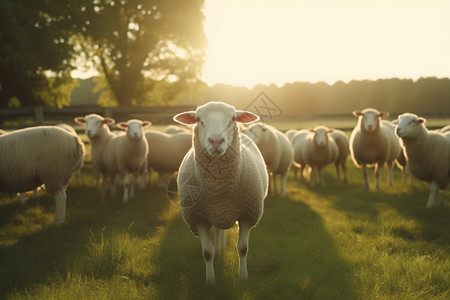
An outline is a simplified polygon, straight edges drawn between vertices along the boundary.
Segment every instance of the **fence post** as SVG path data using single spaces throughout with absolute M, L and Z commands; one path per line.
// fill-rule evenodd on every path
M 44 123 L 44 116 L 43 107 L 41 106 L 37 106 L 33 108 L 35 109 L 34 110 L 35 120 L 37 125 L 43 125 Z

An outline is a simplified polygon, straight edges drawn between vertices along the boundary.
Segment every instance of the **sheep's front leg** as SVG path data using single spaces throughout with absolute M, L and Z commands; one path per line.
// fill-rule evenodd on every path
M 210 226 L 203 224 L 198 224 L 197 229 L 201 243 L 202 247 L 203 256 L 205 261 L 206 269 L 206 282 L 210 283 L 214 283 L 215 279 L 214 267 L 213 265 L 215 253 L 215 249 L 213 243 L 211 239 L 210 230 Z
M 382 165 L 378 163 L 375 166 L 375 172 L 374 170 L 376 181 L 376 190 L 379 191 L 380 189 L 380 170 L 382 169 Z
M 239 236 L 238 240 L 237 249 L 240 259 L 239 261 L 240 273 L 240 278 L 244 280 L 248 279 L 247 263 L 246 261 L 248 250 L 249 238 L 251 227 L 245 222 L 243 222 L 239 221 Z
M 281 181 L 281 196 L 286 196 L 286 184 L 289 170 L 287 170 L 284 174 L 280 175 L 282 176 Z
M 369 190 L 369 185 L 368 178 L 367 167 L 364 163 L 364 165 L 362 165 L 362 169 L 364 184 L 365 189 L 368 190 Z
M 130 199 L 134 199 L 135 197 L 135 182 L 137 179 L 137 178 L 133 172 L 131 175 L 130 183 L 129 181 L 130 187 Z
M 393 163 L 388 163 L 387 166 L 388 183 L 389 186 L 393 186 Z
M 123 199 L 123 203 L 127 203 L 129 200 L 129 195 L 128 191 L 129 191 L 130 180 L 128 174 L 128 172 L 125 172 L 124 181 L 124 186 Z
M 63 223 L 65 218 L 66 200 L 66 193 L 63 188 L 55 193 L 55 217 L 54 224 L 55 226 L 59 226 Z

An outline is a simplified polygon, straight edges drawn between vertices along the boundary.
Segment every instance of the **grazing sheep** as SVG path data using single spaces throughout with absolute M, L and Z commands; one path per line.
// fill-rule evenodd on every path
M 247 130 L 242 132 L 246 134 L 252 139 L 258 147 L 265 161 L 269 175 L 269 194 L 273 189 L 273 194 L 279 194 L 282 196 L 286 196 L 286 183 L 289 169 L 293 161 L 294 152 L 291 144 L 287 137 L 283 133 L 272 126 L 259 122 L 250 125 Z M 281 187 L 279 192 L 277 186 L 277 175 L 281 175 Z
M 147 130 L 145 133 L 147 141 L 149 145 L 148 158 L 148 169 L 157 171 L 159 175 L 163 177 L 171 175 L 178 171 L 184 157 L 192 146 L 192 133 L 184 131 L 172 134 L 169 134 L 157 131 L 151 131 Z M 167 189 L 167 182 L 165 182 L 165 186 Z
M 335 162 L 338 156 L 338 147 L 334 139 L 329 136 L 332 130 L 324 126 L 317 126 L 313 129 L 309 129 L 310 133 L 305 136 L 304 142 L 300 144 L 300 152 L 305 164 L 311 167 L 311 175 L 310 182 L 311 186 L 314 186 L 316 181 L 316 169 L 318 174 L 318 182 L 322 185 L 324 185 L 324 181 L 323 168 L 330 164 Z
M 444 189 L 448 187 L 450 179 L 450 137 L 436 131 L 428 131 L 425 126 L 425 119 L 410 113 L 405 113 L 398 116 L 398 123 L 396 133 L 402 141 L 404 152 L 410 172 L 419 179 L 430 183 L 430 192 L 426 207 L 428 208 L 439 205 L 441 202 L 439 189 Z
M 380 169 L 387 163 L 388 183 L 391 187 L 393 183 L 392 171 L 395 160 L 399 157 L 401 150 L 400 144 L 391 126 L 388 122 L 380 119 L 390 116 L 388 112 L 381 112 L 372 108 L 367 108 L 362 111 L 354 111 L 353 115 L 358 117 L 358 122 L 351 134 L 350 139 L 350 151 L 353 162 L 358 168 L 362 168 L 365 189 L 369 190 L 367 167 L 375 164 L 376 190 L 380 190 Z
M 213 263 L 215 251 L 224 246 L 224 230 L 232 227 L 237 220 L 239 224 L 239 236 L 237 248 L 240 258 L 240 276 L 243 280 L 248 278 L 246 259 L 248 250 L 248 243 L 250 231 L 259 221 L 262 215 L 264 199 L 267 193 L 268 177 L 264 160 L 258 148 L 250 138 L 240 132 L 237 122 L 248 123 L 256 121 L 260 118 L 249 112 L 238 110 L 231 106 L 222 102 L 210 102 L 192 111 L 181 113 L 175 116 L 174 120 L 182 124 L 189 125 L 195 124 L 193 131 L 193 147 L 186 155 L 181 165 L 177 180 L 182 214 L 184 220 L 195 235 L 200 237 L 204 259 L 206 264 L 206 280 L 211 283 L 215 279 Z M 216 227 L 215 247 L 211 241 L 210 226 Z
M 340 170 L 342 171 L 342 175 L 343 175 L 342 181 L 346 183 L 348 182 L 346 168 L 346 164 L 347 158 L 349 154 L 349 142 L 347 136 L 343 131 L 336 129 L 332 129 L 332 131 L 330 135 L 334 140 L 335 141 L 338 148 L 338 156 L 334 163 L 335 163 L 335 166 L 338 179 L 340 179 Z
M 44 184 L 47 191 L 55 197 L 55 216 L 54 225 L 58 226 L 62 224 L 65 218 L 66 196 L 66 189 L 73 174 L 77 173 L 83 165 L 85 150 L 84 146 L 79 137 L 68 133 L 59 127 L 51 126 L 38 126 L 15 131 L 0 137 L 0 192 L 7 192 L 22 193 L 35 189 Z

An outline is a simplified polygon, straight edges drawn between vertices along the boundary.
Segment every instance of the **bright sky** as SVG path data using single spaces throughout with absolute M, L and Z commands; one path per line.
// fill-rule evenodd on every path
M 392 0 L 386 1 L 348 0 L 205 0 L 205 30 L 208 40 L 207 56 L 202 79 L 210 85 L 221 83 L 252 87 L 258 83 L 282 85 L 287 82 L 304 81 L 312 82 L 323 81 L 332 84 L 339 80 L 347 82 L 353 79 L 406 78 L 416 79 L 429 76 L 450 77 L 450 1 L 440 0 Z

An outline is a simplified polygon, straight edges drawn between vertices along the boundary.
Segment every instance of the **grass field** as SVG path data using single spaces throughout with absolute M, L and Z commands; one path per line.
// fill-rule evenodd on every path
M 238 278 L 238 257 L 236 251 L 237 227 L 228 230 L 228 246 L 215 263 L 216 283 L 213 287 L 205 284 L 205 268 L 199 240 L 192 235 L 180 216 L 180 209 L 176 200 L 170 200 L 163 188 L 149 187 L 137 193 L 137 198 L 126 205 L 117 200 L 106 204 L 100 202 L 91 165 L 84 166 L 80 179 L 74 179 L 67 192 L 66 224 L 59 228 L 53 228 L 54 200 L 43 192 L 29 199 L 26 205 L 20 205 L 16 196 L 0 194 L 0 299 L 345 299 L 450 299 L 450 194 L 447 190 L 443 195 L 444 206 L 426 211 L 425 206 L 428 195 L 428 184 L 415 180 L 412 186 L 401 184 L 401 173 L 396 169 L 394 187 L 387 187 L 384 171 L 382 192 L 364 191 L 360 172 L 348 159 L 349 184 L 338 182 L 331 166 L 326 169 L 326 187 L 310 188 L 307 183 L 295 181 L 292 175 L 288 180 L 288 197 L 270 197 L 266 199 L 264 216 L 251 234 L 248 259 L 249 281 L 241 282 Z

